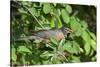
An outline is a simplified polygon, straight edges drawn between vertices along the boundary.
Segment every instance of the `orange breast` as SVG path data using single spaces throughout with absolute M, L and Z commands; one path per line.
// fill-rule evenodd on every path
M 59 40 L 64 39 L 65 38 L 63 33 L 61 31 L 60 33 L 56 33 L 56 39 Z

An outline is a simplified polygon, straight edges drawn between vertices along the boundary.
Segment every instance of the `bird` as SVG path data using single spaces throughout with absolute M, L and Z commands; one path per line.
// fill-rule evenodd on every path
M 50 42 L 50 38 L 53 38 L 59 41 L 60 40 L 65 39 L 63 38 L 67 38 L 67 35 L 72 32 L 74 31 L 67 27 L 63 27 L 59 29 L 54 29 L 44 30 L 40 30 L 32 33 L 30 36 L 24 37 L 17 39 L 17 41 L 24 40 L 35 40 L 33 39 L 38 40 L 48 42 Z

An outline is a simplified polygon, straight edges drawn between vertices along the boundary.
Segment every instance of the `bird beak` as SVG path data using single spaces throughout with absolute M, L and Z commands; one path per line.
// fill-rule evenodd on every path
M 68 28 L 69 29 L 67 29 L 69 33 L 73 33 L 73 30 Z
M 73 33 L 73 31 L 74 30 L 70 29 L 70 32 Z

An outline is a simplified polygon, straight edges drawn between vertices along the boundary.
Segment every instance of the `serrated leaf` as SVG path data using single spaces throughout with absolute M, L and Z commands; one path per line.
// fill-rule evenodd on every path
M 70 19 L 68 12 L 64 9 L 61 10 L 61 15 L 64 22 L 67 24 L 69 23 Z
M 19 52 L 26 52 L 31 53 L 31 51 L 25 46 L 19 46 L 18 49 Z
M 44 4 L 43 5 L 43 10 L 45 14 L 47 14 L 51 12 L 51 9 L 50 4 L 46 3 Z
M 16 51 L 15 48 L 12 48 L 11 52 L 12 50 L 11 55 L 11 57 L 13 61 L 16 61 L 17 57 L 16 55 Z
M 65 9 L 66 9 L 69 14 L 73 13 L 72 12 L 72 9 L 70 5 L 66 5 Z

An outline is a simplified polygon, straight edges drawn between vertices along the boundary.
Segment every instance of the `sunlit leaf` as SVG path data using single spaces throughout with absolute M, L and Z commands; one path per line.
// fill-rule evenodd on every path
M 54 18 L 52 18 L 50 24 L 50 25 L 52 28 L 56 26 L 55 25 Z
M 59 46 L 63 46 L 65 43 L 65 39 L 62 39 L 59 44 Z
M 69 14 L 73 13 L 72 12 L 72 7 L 70 5 L 66 5 L 65 9 L 66 9 Z
M 80 36 L 81 35 L 83 30 L 82 29 L 81 24 L 77 21 L 75 17 L 72 17 L 70 23 L 71 29 L 72 29 L 76 36 Z
M 90 40 L 91 39 L 89 33 L 87 31 L 83 31 L 82 36 L 83 40 L 88 43 L 91 43 Z
M 96 37 L 94 33 L 90 32 L 89 33 L 92 39 L 96 41 Z
M 72 56 L 71 58 L 72 58 L 71 62 L 80 62 L 80 58 L 76 56 Z
M 53 44 L 58 45 L 58 41 L 54 38 L 50 38 L 50 40 Z
M 38 16 L 39 16 L 36 9 L 34 8 L 29 8 L 29 11 L 33 14 L 31 15 Z
M 84 43 L 84 48 L 86 52 L 86 54 L 87 56 L 90 52 L 90 47 L 91 41 L 90 36 L 87 31 L 85 31 L 82 33 L 82 37 L 85 42 Z
M 25 46 L 19 46 L 18 49 L 19 52 L 26 52 L 31 53 L 31 51 Z
M 50 4 L 45 3 L 44 5 L 43 3 L 43 10 L 45 14 L 46 14 L 50 13 L 51 9 Z
M 93 61 L 96 61 L 96 56 L 94 56 L 90 59 Z
M 72 47 L 72 44 L 69 40 L 63 47 L 63 49 L 68 51 L 71 52 L 73 51 L 71 51 Z
M 50 53 L 47 51 L 46 51 L 40 55 L 42 56 L 40 57 L 46 57 L 47 55 L 47 57 L 55 55 L 51 53 Z
M 87 29 L 88 26 L 87 22 L 83 21 L 80 22 L 83 28 L 86 29 Z
M 27 12 L 22 9 L 18 9 L 19 12 L 23 14 L 27 14 Z
M 63 47 L 65 51 L 66 50 L 71 53 L 78 53 L 80 49 L 79 48 L 79 44 L 74 41 L 70 41 L 72 42 L 68 41 Z
M 57 17 L 58 21 L 58 28 L 61 28 L 63 26 L 61 21 L 60 17 Z
M 84 46 L 84 48 L 86 52 L 85 54 L 88 55 L 90 52 L 90 44 L 89 43 L 85 43 Z
M 70 19 L 68 12 L 64 9 L 61 10 L 61 15 L 64 22 L 67 24 L 69 23 Z
M 94 49 L 92 50 L 96 50 L 96 41 L 95 41 L 91 39 L 91 47 Z
M 16 51 L 15 48 L 12 48 L 11 52 L 12 50 L 11 55 L 11 57 L 13 61 L 16 61 L 17 57 L 16 55 Z
M 90 52 L 89 56 L 93 56 L 94 52 L 94 50 L 91 50 L 91 54 Z

